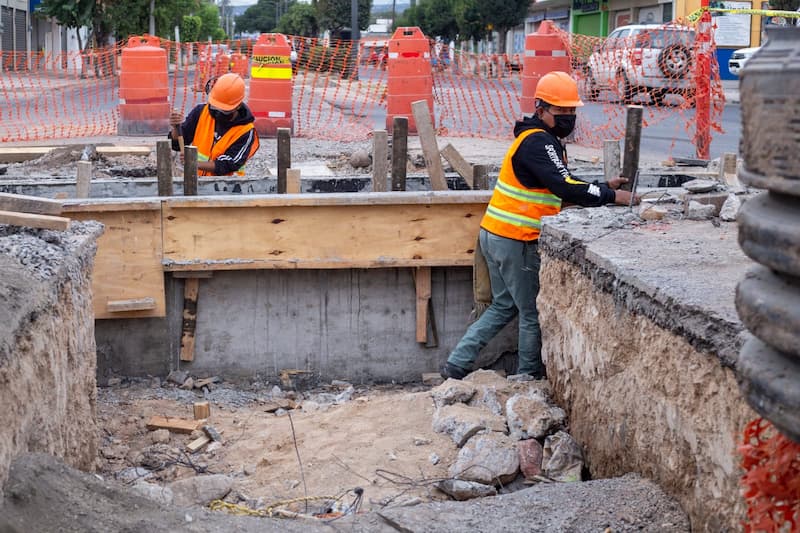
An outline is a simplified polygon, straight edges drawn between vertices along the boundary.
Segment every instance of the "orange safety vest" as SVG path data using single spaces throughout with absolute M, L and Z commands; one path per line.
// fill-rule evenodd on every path
M 214 140 L 215 122 L 209 112 L 208 105 L 204 105 L 197 124 L 193 140 L 193 144 L 198 148 L 198 161 L 213 161 L 226 152 L 233 143 L 243 135 L 254 129 L 254 123 L 232 126 L 215 144 Z M 256 134 L 248 156 L 248 160 L 259 149 L 259 141 Z M 234 172 L 227 175 L 245 176 L 244 165 Z M 198 170 L 198 176 L 213 176 L 213 172 Z
M 546 188 L 530 189 L 521 184 L 513 172 L 512 158 L 527 135 L 545 131 L 541 129 L 530 129 L 520 133 L 506 154 L 490 201 L 481 223 L 481 227 L 496 235 L 521 241 L 531 241 L 539 238 L 542 217 L 556 215 L 561 211 L 561 199 Z

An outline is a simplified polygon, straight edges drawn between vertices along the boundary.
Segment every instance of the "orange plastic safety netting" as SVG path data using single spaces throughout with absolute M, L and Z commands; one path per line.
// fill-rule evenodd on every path
M 800 445 L 781 434 L 766 420 L 759 418 L 750 422 L 745 428 L 743 444 L 739 448 L 742 455 L 742 466 L 745 472 L 741 482 L 744 488 L 743 495 L 747 503 L 747 521 L 743 524 L 746 532 L 794 532 L 800 530 Z
M 622 139 L 625 127 L 625 103 L 643 103 L 645 126 L 678 116 L 673 139 L 694 139 L 696 133 L 694 80 L 697 45 L 692 26 L 668 25 L 647 34 L 609 39 L 560 32 L 585 101 L 603 110 L 595 115 L 581 111 L 574 142 L 599 147 L 604 139 Z M 125 42 L 112 49 L 49 56 L 3 55 L 4 72 L 0 78 L 0 140 L 17 141 L 116 134 L 119 117 L 119 64 Z M 340 140 L 357 140 L 386 127 L 388 68 L 387 41 L 364 41 L 356 54 L 350 42 L 289 36 L 292 47 L 293 95 L 291 105 L 295 136 Z M 432 80 L 435 124 L 440 134 L 511 139 L 514 120 L 521 118 L 522 60 L 519 56 L 472 54 L 431 41 Z M 213 77 L 232 70 L 249 79 L 254 41 L 243 40 L 214 43 L 160 43 L 168 58 L 169 106 L 185 112 L 204 100 L 206 83 Z M 725 100 L 711 49 L 711 126 L 715 126 Z

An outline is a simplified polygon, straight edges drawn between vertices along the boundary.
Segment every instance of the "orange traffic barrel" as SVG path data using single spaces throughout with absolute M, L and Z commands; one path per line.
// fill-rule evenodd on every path
M 230 71 L 239 75 L 244 79 L 248 77 L 249 73 L 249 59 L 244 53 L 232 53 L 230 61 L 231 63 Z
M 546 74 L 553 71 L 560 71 L 572 73 L 570 55 L 567 48 L 567 44 L 549 20 L 543 20 L 536 34 L 527 34 L 525 42 L 525 54 L 522 73 L 522 94 L 520 102 L 523 115 L 530 115 L 534 113 L 535 107 L 535 100 L 534 96 L 539 79 Z
M 168 131 L 170 107 L 168 100 L 169 89 L 168 84 L 168 66 L 167 51 L 160 47 L 159 37 L 145 35 L 140 37 L 131 37 L 122 52 L 119 81 L 119 94 L 122 101 L 118 107 L 119 113 L 118 134 L 123 135 L 156 134 Z
M 230 72 L 232 64 L 231 60 L 231 56 L 226 53 L 221 53 L 217 55 L 216 59 L 215 76 L 219 77 L 229 72 Z
M 289 128 L 294 134 L 294 121 L 292 114 L 293 75 L 291 61 L 291 46 L 284 34 L 261 34 L 253 48 L 250 71 L 251 78 L 248 105 L 255 117 L 255 129 L 261 137 L 277 137 L 277 128 Z
M 391 132 L 393 119 L 396 115 L 408 117 L 408 134 L 417 133 L 411 105 L 413 101 L 426 100 L 432 117 L 434 117 L 433 98 L 433 82 L 429 40 L 418 27 L 399 27 L 388 42 L 388 49 L 387 112 L 386 125 L 387 131 Z

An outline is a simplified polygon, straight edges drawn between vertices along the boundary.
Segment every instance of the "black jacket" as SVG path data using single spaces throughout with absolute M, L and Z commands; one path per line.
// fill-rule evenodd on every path
M 233 142 L 226 152 L 215 160 L 215 175 L 226 175 L 237 171 L 246 163 L 252 146 L 255 141 L 256 133 L 254 129 L 248 134 L 243 135 Z M 220 139 L 231 127 L 252 123 L 255 119 L 252 113 L 246 105 L 242 104 L 230 121 L 223 123 L 215 120 L 215 142 Z M 201 104 L 194 107 L 188 114 L 181 127 L 185 145 L 192 144 L 202 109 L 208 104 Z M 172 150 L 180 150 L 177 140 L 172 140 Z
M 567 203 L 590 207 L 594 207 L 614 202 L 616 192 L 604 184 L 590 183 L 574 178 L 564 162 L 566 149 L 543 121 L 534 115 L 516 122 L 514 129 L 515 138 L 524 131 L 534 128 L 546 130 L 529 135 L 521 144 L 511 160 L 514 172 L 520 183 L 529 188 L 546 188 Z

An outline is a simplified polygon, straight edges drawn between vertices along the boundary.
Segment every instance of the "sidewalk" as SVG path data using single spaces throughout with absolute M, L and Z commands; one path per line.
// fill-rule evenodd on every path
M 725 96 L 726 104 L 740 104 L 739 85 L 739 80 L 737 79 L 735 80 L 723 80 L 721 81 Z

